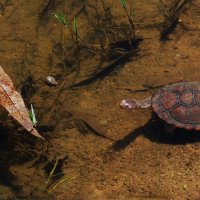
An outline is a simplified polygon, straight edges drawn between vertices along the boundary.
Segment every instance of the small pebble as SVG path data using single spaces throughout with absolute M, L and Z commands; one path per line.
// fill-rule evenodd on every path
M 189 187 L 185 184 L 183 184 L 183 189 L 187 190 L 186 189 Z
M 45 83 L 49 86 L 56 86 L 58 83 L 53 76 L 47 76 L 45 80 Z
M 107 120 L 101 120 L 100 123 L 102 126 L 106 126 L 108 124 Z

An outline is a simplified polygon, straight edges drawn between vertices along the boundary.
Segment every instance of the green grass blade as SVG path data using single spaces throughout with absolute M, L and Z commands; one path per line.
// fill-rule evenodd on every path
M 66 22 L 64 14 L 61 12 L 58 14 L 54 14 L 55 17 L 61 24 L 66 25 Z
M 35 114 L 34 109 L 31 103 L 31 108 L 30 112 L 29 112 L 32 123 L 35 128 L 37 123 L 37 122 Z
M 126 7 L 126 0 L 121 0 L 122 5 L 125 10 Z
M 74 32 L 77 36 L 78 34 L 77 27 L 76 18 L 75 16 L 74 19 Z

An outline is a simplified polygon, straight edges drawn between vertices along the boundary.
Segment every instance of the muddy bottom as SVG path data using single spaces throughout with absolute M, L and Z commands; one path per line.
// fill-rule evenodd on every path
M 131 98 L 142 99 L 152 95 L 156 89 L 166 84 L 181 81 L 199 81 L 200 73 L 200 17 L 199 0 L 194 0 L 186 12 L 179 13 L 172 28 L 165 37 L 160 33 L 166 28 L 164 10 L 173 5 L 173 1 L 162 3 L 155 0 L 146 0 L 127 1 L 123 6 L 121 1 L 72 1 L 6 0 L 0 2 L 0 36 L 1 40 L 0 51 L 0 64 L 9 75 L 20 92 L 28 108 L 33 104 L 38 123 L 36 128 L 46 140 L 42 141 L 25 131 L 4 112 L 2 112 L 3 122 L 0 132 L 0 199 L 23 199 L 88 200 L 95 199 L 138 200 L 161 199 L 166 200 L 179 199 L 200 200 L 200 137 L 198 132 L 178 130 L 174 137 L 167 137 L 163 123 L 155 117 L 150 109 L 145 109 L 128 112 L 121 109 L 119 105 L 122 99 Z M 48 86 L 44 80 L 47 75 L 52 75 L 59 84 L 53 86 Z M 60 17 L 63 12 L 66 20 L 63 25 L 55 16 Z

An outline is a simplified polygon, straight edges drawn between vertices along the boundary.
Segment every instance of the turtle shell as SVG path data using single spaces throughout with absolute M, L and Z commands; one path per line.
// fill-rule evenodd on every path
M 184 128 L 190 130 L 200 130 L 200 82 L 178 82 L 180 83 L 176 83 L 169 85 L 168 85 L 162 88 L 158 91 L 152 96 L 152 108 L 155 113 L 163 120 L 169 124 L 170 124 L 174 125 L 180 128 Z

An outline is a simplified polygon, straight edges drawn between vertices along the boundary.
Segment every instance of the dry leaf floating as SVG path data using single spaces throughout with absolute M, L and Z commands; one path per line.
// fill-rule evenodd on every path
M 29 112 L 25 105 L 23 100 L 20 94 L 15 90 L 14 85 L 12 81 L 8 75 L 5 72 L 1 66 L 0 67 L 0 106 L 4 107 L 10 114 L 13 118 L 14 118 L 29 132 L 35 136 L 44 139 L 37 131 L 33 126 L 31 119 L 29 117 Z

